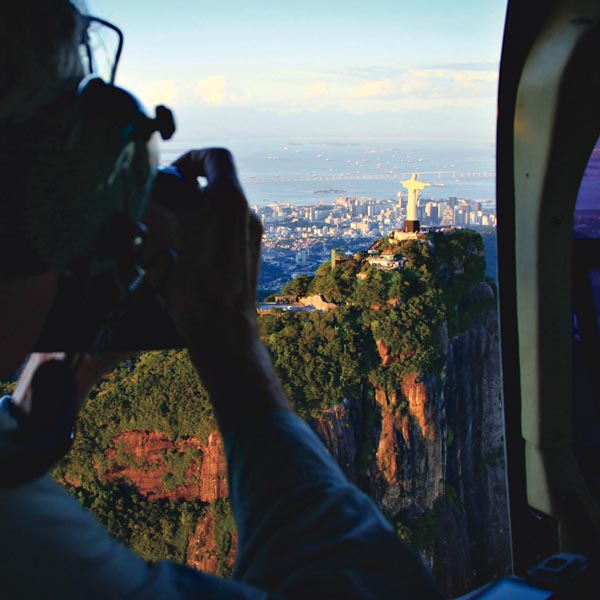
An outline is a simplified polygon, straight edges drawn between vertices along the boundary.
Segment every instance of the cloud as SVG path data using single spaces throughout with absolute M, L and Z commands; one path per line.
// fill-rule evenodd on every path
M 394 88 L 393 82 L 389 79 L 379 80 L 365 82 L 351 89 L 350 94 L 353 98 L 377 98 L 389 96 L 392 92 Z
M 257 109 L 280 115 L 296 114 L 305 110 L 317 114 L 342 114 L 363 115 L 379 113 L 403 115 L 475 109 L 489 113 L 496 104 L 498 72 L 492 65 L 474 65 L 439 65 L 434 67 L 385 69 L 374 65 L 372 71 L 366 64 L 356 69 L 349 68 L 337 73 L 314 69 L 311 73 L 282 71 L 261 72 L 260 77 L 246 72 L 225 73 L 208 76 L 192 84 L 185 81 L 160 81 L 144 86 L 147 92 L 142 99 L 148 104 L 160 102 L 169 104 L 175 98 L 171 105 L 176 112 L 187 106 L 202 110 L 217 108 L 235 112 Z
M 212 76 L 198 82 L 195 87 L 195 91 L 200 98 L 209 105 L 216 106 L 223 105 L 228 101 L 229 97 L 227 79 L 223 76 Z
M 438 68 L 436 69 L 428 69 L 412 70 L 408 72 L 407 82 L 403 88 L 404 93 L 415 93 L 431 97 L 450 98 L 468 98 L 488 96 L 495 97 L 495 89 L 498 79 L 498 70 L 473 70 L 450 68 L 444 69 Z
M 327 95 L 321 99 L 321 103 L 333 106 L 345 107 L 355 113 L 361 113 L 376 110 L 429 110 L 433 108 L 447 106 L 474 107 L 494 105 L 497 97 L 498 63 L 480 61 L 482 62 L 429 65 L 421 67 L 388 67 L 381 65 L 360 65 L 350 66 L 337 72 L 331 72 L 328 79 L 329 87 Z
M 241 106 L 245 106 L 252 103 L 251 101 L 245 93 L 241 91 L 236 91 L 238 92 L 233 92 L 229 93 L 229 101 L 234 105 Z
M 431 86 L 430 78 L 423 72 L 413 70 L 408 71 L 399 79 L 400 83 L 400 91 L 402 95 L 420 94 L 427 91 Z
M 328 83 L 319 81 L 306 85 L 304 92 L 304 98 L 308 100 L 318 98 L 324 96 L 327 92 L 329 87 Z
M 136 90 L 136 96 L 137 94 L 146 106 L 153 106 L 159 104 L 171 104 L 180 96 L 181 88 L 174 81 L 168 80 L 158 80 L 154 81 L 143 82 L 133 88 Z
M 479 91 L 483 89 L 487 89 L 490 85 L 497 85 L 498 79 L 498 75 L 497 71 L 461 71 L 457 70 L 450 73 L 458 87 L 471 91 Z
M 349 73 L 332 74 L 327 80 L 321 75 L 307 77 L 275 74 L 265 76 L 258 81 L 242 77 L 235 78 L 238 86 L 234 89 L 229 78 L 214 76 L 201 81 L 196 87 L 196 92 L 208 105 L 221 106 L 253 107 L 283 113 L 307 110 L 322 112 L 328 110 L 347 110 L 356 115 L 376 110 L 391 111 L 415 110 L 422 111 L 447 107 L 476 107 L 494 105 L 496 98 L 497 74 L 495 70 L 448 68 L 426 68 L 400 69 L 383 77 L 380 68 L 369 77 L 367 68 L 363 67 L 360 75 Z
M 484 62 L 452 63 L 429 65 L 423 69 L 447 71 L 449 70 L 456 71 L 460 70 L 463 71 L 483 71 L 498 72 L 500 63 L 491 61 L 486 61 Z

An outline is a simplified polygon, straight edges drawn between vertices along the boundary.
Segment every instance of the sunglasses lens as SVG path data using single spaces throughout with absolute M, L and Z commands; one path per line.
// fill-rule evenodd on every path
M 90 18 L 86 39 L 85 43 L 81 45 L 80 50 L 82 61 L 88 70 L 88 74 L 93 74 L 101 77 L 104 81 L 112 83 L 112 77 L 119 52 L 120 39 L 118 33 L 113 29 L 100 22 Z

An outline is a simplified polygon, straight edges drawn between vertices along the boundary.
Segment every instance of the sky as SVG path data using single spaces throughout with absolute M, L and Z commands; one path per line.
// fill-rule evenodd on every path
M 398 137 L 494 140 L 498 70 L 506 5 L 502 0 L 369 0 L 239 1 L 206 2 L 195 0 L 87 0 L 88 12 L 116 23 L 125 33 L 125 44 L 116 82 L 136 94 L 148 108 L 164 103 L 175 110 L 180 131 L 189 138 L 200 136 L 209 144 L 233 137 Z

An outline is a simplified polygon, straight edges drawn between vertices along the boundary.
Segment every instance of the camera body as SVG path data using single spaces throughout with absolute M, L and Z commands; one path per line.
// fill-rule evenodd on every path
M 182 347 L 186 344 L 177 331 L 166 309 L 168 298 L 162 294 L 162 284 L 166 282 L 177 260 L 176 253 L 168 247 L 153 258 L 161 264 L 157 267 L 162 274 L 158 287 L 145 281 L 148 257 L 144 257 L 144 241 L 147 231 L 143 223 L 134 220 L 123 212 L 113 214 L 99 237 L 98 257 L 103 266 L 92 272 L 88 270 L 68 272 L 61 275 L 56 299 L 35 347 L 35 351 L 132 351 Z M 198 202 L 201 191 L 196 182 L 186 181 L 175 167 L 168 167 L 158 171 L 154 177 L 149 202 L 174 207 Z
M 138 100 L 129 92 L 91 76 L 79 82 L 33 120 L 10 129 L 8 137 L 22 141 L 23 149 L 1 160 L 7 176 L 16 165 L 24 165 L 22 177 L 9 190 L 8 202 L 15 212 L 0 231 L 0 274 L 6 278 L 28 277 L 52 270 L 60 273 L 56 298 L 35 346 L 34 351 L 68 351 L 133 350 L 176 347 L 184 345 L 154 288 L 145 281 L 143 218 L 150 200 L 166 205 L 188 201 L 200 194 L 196 182 L 186 182 L 173 167 L 159 172 L 156 132 L 168 140 L 176 129 L 172 114 L 166 107 L 157 107 L 155 119 L 148 117 Z M 166 268 L 174 261 L 167 255 Z

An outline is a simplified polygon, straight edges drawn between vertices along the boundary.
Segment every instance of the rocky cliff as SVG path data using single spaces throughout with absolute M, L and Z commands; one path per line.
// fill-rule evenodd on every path
M 392 393 L 381 388 L 365 391 L 363 402 L 348 400 L 328 410 L 312 426 L 350 479 L 355 481 L 373 497 L 407 542 L 417 547 L 432 568 L 437 579 L 448 595 L 457 595 L 508 571 L 510 552 L 505 472 L 497 316 L 493 309 L 479 314 L 470 328 L 448 340 L 446 329 L 441 335 L 444 352 L 444 365 L 439 375 L 410 374 Z M 389 364 L 390 359 L 383 344 L 377 344 L 383 365 Z
M 104 454 L 106 459 L 98 473 L 99 482 L 126 485 L 135 489 L 141 496 L 153 501 L 164 499 L 171 501 L 198 501 L 212 508 L 217 502 L 228 499 L 226 464 L 221 435 L 216 431 L 210 432 L 205 443 L 191 437 L 176 443 L 163 433 L 150 431 L 128 430 L 118 435 Z M 213 510 L 205 510 L 198 518 L 187 538 L 185 553 L 185 563 L 210 574 L 218 574 L 223 561 L 230 570 L 234 565 L 237 542 L 235 532 L 231 526 L 219 537 L 220 515 Z
M 117 482 L 125 482 L 135 487 L 140 494 L 148 499 L 193 500 L 210 503 L 228 496 L 226 476 L 226 463 L 222 445 L 222 440 L 217 430 L 210 433 L 205 444 L 192 437 L 176 443 L 162 432 L 137 431 L 125 431 L 115 438 L 105 454 L 107 462 L 99 475 L 100 479 L 110 483 Z

